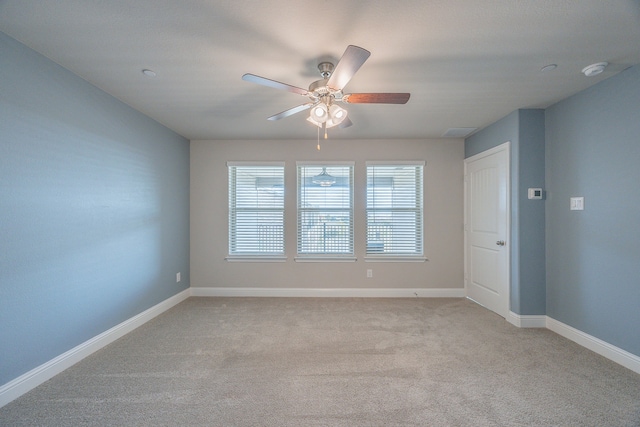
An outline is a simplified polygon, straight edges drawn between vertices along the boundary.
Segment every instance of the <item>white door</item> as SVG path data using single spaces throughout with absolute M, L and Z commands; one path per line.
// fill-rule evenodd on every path
M 471 157 L 465 160 L 465 284 L 467 297 L 506 318 L 509 311 L 509 202 L 509 142 Z

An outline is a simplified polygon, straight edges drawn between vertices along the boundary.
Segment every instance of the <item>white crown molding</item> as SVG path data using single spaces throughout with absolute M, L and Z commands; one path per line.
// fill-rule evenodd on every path
M 316 288 L 261 288 L 253 287 L 249 288 L 225 287 L 191 287 L 191 296 L 202 297 L 344 297 L 399 298 L 464 298 L 465 294 L 464 288 L 439 288 L 435 289 L 429 288 Z
M 133 317 L 90 339 L 24 374 L 5 384 L 0 387 L 0 408 L 36 387 L 100 349 L 111 343 L 188 298 L 191 294 L 191 290 L 187 289 Z

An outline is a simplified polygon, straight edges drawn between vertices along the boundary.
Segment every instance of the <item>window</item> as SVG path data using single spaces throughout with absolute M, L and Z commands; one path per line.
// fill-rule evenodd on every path
M 354 253 L 353 233 L 353 163 L 323 164 L 303 164 L 299 163 L 297 168 L 298 172 L 298 233 L 297 250 L 298 254 L 308 259 L 317 256 L 325 258 L 353 257 Z
M 385 256 L 407 256 L 422 260 L 423 250 L 423 169 L 424 163 L 389 163 L 367 162 L 367 191 L 366 212 L 367 224 L 366 253 L 368 257 Z
M 259 164 L 241 163 L 228 163 L 229 181 L 229 258 L 284 256 L 284 163 Z

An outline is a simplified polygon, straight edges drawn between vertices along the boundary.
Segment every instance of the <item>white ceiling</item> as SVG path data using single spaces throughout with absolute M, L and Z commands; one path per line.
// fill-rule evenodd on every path
M 344 92 L 411 92 L 407 105 L 347 105 L 353 127 L 329 131 L 332 139 L 440 138 L 448 128 L 465 127 L 481 128 L 520 108 L 544 108 L 640 62 L 640 0 L 314 0 L 56 0 L 0 0 L 0 30 L 189 139 L 316 139 L 316 128 L 307 122 L 305 112 L 277 121 L 267 121 L 266 117 L 308 101 L 306 97 L 242 81 L 243 73 L 251 73 L 304 88 L 319 78 L 317 64 L 328 57 L 337 60 L 350 43 L 371 51 L 371 56 L 346 87 Z M 580 73 L 585 66 L 602 60 L 612 63 L 603 74 L 591 78 Z M 140 72 L 147 67 L 158 74 L 150 79 Z M 555 62 L 558 68 L 542 73 L 541 67 Z

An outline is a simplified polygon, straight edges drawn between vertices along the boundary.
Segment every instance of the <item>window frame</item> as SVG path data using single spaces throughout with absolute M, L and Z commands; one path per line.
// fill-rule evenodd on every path
M 365 190 L 365 203 L 364 207 L 365 223 L 365 262 L 425 262 L 427 259 L 424 254 L 425 248 L 425 241 L 424 236 L 425 224 L 424 203 L 425 197 L 424 193 L 425 189 L 425 161 L 365 161 L 365 177 L 366 181 Z M 375 208 L 369 206 L 369 180 L 370 168 L 375 166 L 390 167 L 404 167 L 408 166 L 421 168 L 420 178 L 421 182 L 416 183 L 420 187 L 415 191 L 419 198 L 416 202 L 420 222 L 419 226 L 420 230 L 419 241 L 420 251 L 415 253 L 375 253 L 369 252 L 370 245 L 369 236 L 369 215 L 371 211 L 380 210 L 396 211 L 392 208 Z M 407 211 L 407 208 L 402 208 L 397 211 Z
M 296 204 L 296 262 L 353 262 L 357 261 L 355 254 L 355 229 L 354 225 L 355 217 L 354 191 L 355 161 L 296 161 L 296 193 L 297 197 Z M 305 208 L 301 206 L 302 200 L 302 187 L 301 183 L 302 171 L 306 167 L 321 168 L 344 167 L 348 167 L 349 175 L 347 180 L 349 184 L 349 205 L 348 209 L 330 208 L 326 210 L 348 212 L 349 222 L 348 228 L 350 252 L 341 253 L 329 252 L 301 252 L 302 238 L 301 234 L 303 213 L 316 211 L 319 209 L 311 208 Z
M 226 261 L 233 262 L 283 262 L 287 261 L 286 248 L 286 187 L 285 183 L 286 173 L 285 162 L 261 162 L 227 161 L 228 197 L 228 213 L 227 217 L 228 221 L 228 254 L 225 258 Z M 272 252 L 267 251 L 263 252 L 258 251 L 252 252 L 235 252 L 232 250 L 234 234 L 238 231 L 233 229 L 235 223 L 235 219 L 238 211 L 232 201 L 237 199 L 237 180 L 232 180 L 232 173 L 237 174 L 238 168 L 254 168 L 258 169 L 262 167 L 267 168 L 281 168 L 283 185 L 282 196 L 282 205 L 278 208 L 253 208 L 256 210 L 273 211 L 282 212 L 282 224 L 281 241 L 282 251 Z

